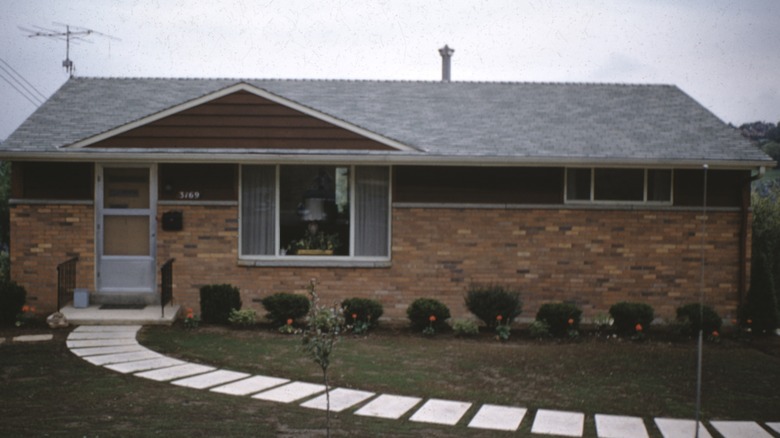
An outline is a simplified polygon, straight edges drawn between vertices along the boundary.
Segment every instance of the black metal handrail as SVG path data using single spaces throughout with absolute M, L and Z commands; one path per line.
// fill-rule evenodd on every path
M 69 296 L 72 301 L 73 294 L 76 284 L 76 276 L 77 272 L 76 267 L 78 260 L 78 255 L 64 262 L 60 263 L 57 267 L 57 273 L 58 277 L 57 284 L 57 308 L 59 312 L 68 301 Z
M 171 258 L 162 265 L 161 270 L 161 312 L 163 318 L 164 314 L 165 305 L 169 303 L 173 304 L 173 263 L 176 259 Z

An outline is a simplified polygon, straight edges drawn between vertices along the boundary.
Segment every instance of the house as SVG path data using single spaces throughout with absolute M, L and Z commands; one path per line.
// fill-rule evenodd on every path
M 3 143 L 0 158 L 12 162 L 11 239 L 12 277 L 25 287 L 40 309 L 55 310 L 58 264 L 77 256 L 77 286 L 89 290 L 91 302 L 160 302 L 160 266 L 173 258 L 174 300 L 197 310 L 200 285 L 228 282 L 240 288 L 245 306 L 260 307 L 259 299 L 278 291 L 303 291 L 311 278 L 318 278 L 325 301 L 357 296 L 380 300 L 389 319 L 404 319 L 406 306 L 417 297 L 436 297 L 449 306 L 455 317 L 466 316 L 463 295 L 471 283 L 500 283 L 521 289 L 525 316 L 532 318 L 542 302 L 573 301 L 583 308 L 585 318 L 608 312 L 609 306 L 624 299 L 652 304 L 658 316 L 671 319 L 677 306 L 696 300 L 703 280 L 705 300 L 725 317 L 733 318 L 749 284 L 750 179 L 773 161 L 679 89 L 665 85 L 286 80 L 71 78 Z M 703 215 L 706 165 L 706 225 Z M 702 253 L 706 264 L 702 281 Z

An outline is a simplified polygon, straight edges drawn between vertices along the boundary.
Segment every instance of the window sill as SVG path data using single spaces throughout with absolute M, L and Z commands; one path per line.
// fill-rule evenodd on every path
M 392 261 L 389 259 L 383 259 L 379 260 L 375 259 L 332 259 L 329 257 L 319 257 L 290 256 L 271 259 L 252 259 L 240 258 L 238 261 L 238 266 L 249 267 L 306 267 L 329 268 L 388 268 L 392 266 Z

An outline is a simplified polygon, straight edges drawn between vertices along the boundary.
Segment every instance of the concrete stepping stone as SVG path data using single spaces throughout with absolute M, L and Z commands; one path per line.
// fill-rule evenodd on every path
M 324 385 L 301 382 L 293 382 L 254 395 L 252 398 L 283 403 L 290 403 L 322 392 L 326 389 Z
M 290 382 L 288 379 L 269 377 L 257 375 L 246 379 L 240 380 L 224 385 L 213 388 L 210 391 L 226 394 L 242 396 L 253 394 Z
M 710 424 L 725 438 L 772 438 L 772 435 L 755 422 L 747 421 L 710 421 Z
M 53 334 L 40 334 L 36 335 L 22 335 L 11 338 L 13 342 L 36 342 L 49 341 L 53 339 Z
M 584 414 L 576 412 L 558 411 L 539 409 L 536 414 L 531 432 L 537 434 L 543 434 L 569 436 L 581 437 L 583 433 L 584 423 Z
M 331 412 L 340 412 L 358 404 L 372 397 L 376 393 L 343 388 L 337 388 L 330 391 L 330 408 Z M 323 394 L 300 405 L 303 407 L 322 410 L 327 410 L 327 396 Z
M 493 405 L 489 404 L 485 404 L 480 409 L 468 425 L 467 427 L 484 429 L 510 431 L 516 431 L 519 427 L 523 419 L 527 412 L 527 409 L 523 408 Z
M 373 400 L 354 413 L 357 415 L 391 419 L 398 419 L 422 401 L 422 398 L 415 397 L 392 395 L 383 394 Z
M 83 325 L 74 329 L 72 333 L 91 332 L 137 332 L 141 329 L 141 325 L 109 325 L 101 326 L 103 325 L 91 326 Z
M 410 417 L 410 421 L 447 425 L 455 425 L 462 417 L 471 406 L 471 403 L 465 402 L 431 399 L 418 410 Z
M 770 423 L 766 423 L 767 426 L 772 429 L 777 433 L 780 434 L 780 422 L 772 422 Z
M 106 346 L 85 348 L 71 348 L 71 352 L 80 357 L 120 353 L 140 351 L 150 351 L 142 346 L 136 344 L 134 345 Z
M 215 371 L 170 382 L 173 384 L 180 386 L 198 389 L 205 389 L 248 377 L 248 373 L 225 370 L 217 370 Z
M 70 340 L 66 341 L 67 348 L 77 348 L 94 347 L 107 346 L 130 345 L 139 345 L 135 338 L 124 338 L 120 339 L 111 339 L 89 340 Z
M 98 366 L 124 362 L 129 362 L 147 359 L 160 358 L 165 357 L 160 354 L 150 350 L 146 349 L 142 351 L 102 355 L 82 357 L 84 358 L 81 358 L 95 365 L 100 365 Z
M 136 332 L 125 332 L 119 331 L 117 332 L 73 332 L 68 335 L 68 340 L 84 340 L 107 339 L 131 339 L 135 340 Z
M 151 359 L 106 365 L 105 368 L 121 373 L 125 374 L 163 368 L 167 368 L 172 366 L 186 364 L 183 361 L 163 356 L 164 357 Z
M 696 424 L 695 420 L 664 418 L 655 418 L 654 421 L 664 438 L 695 438 L 695 428 Z M 712 438 L 708 431 L 700 421 L 699 438 Z
M 596 414 L 595 419 L 597 434 L 599 438 L 649 438 L 648 433 L 643 420 L 639 417 L 620 416 Z
M 158 381 L 167 381 L 203 373 L 215 370 L 214 367 L 190 363 L 185 363 L 183 364 L 170 367 L 146 371 L 134 374 L 136 376 Z

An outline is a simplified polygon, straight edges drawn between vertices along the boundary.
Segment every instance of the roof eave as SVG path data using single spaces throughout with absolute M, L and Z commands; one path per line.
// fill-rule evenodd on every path
M 304 161 L 308 163 L 350 163 L 416 165 L 478 166 L 569 167 L 631 167 L 638 168 L 651 167 L 698 168 L 705 164 L 712 168 L 747 169 L 770 168 L 778 164 L 770 160 L 713 159 L 699 158 L 670 159 L 658 158 L 609 158 L 506 156 L 449 156 L 411 153 L 359 153 L 340 151 L 329 152 L 317 151 L 291 153 L 282 151 L 278 152 L 252 152 L 246 151 L 224 152 L 173 152 L 169 151 L 151 152 L 84 149 L 72 149 L 53 152 L 9 151 L 0 151 L 0 160 L 19 161 L 87 161 L 116 162 L 233 162 L 247 164 L 266 162 L 287 163 L 300 163 Z

